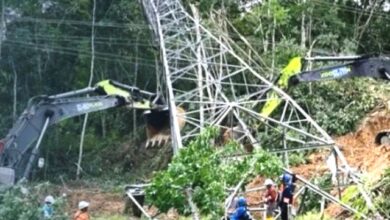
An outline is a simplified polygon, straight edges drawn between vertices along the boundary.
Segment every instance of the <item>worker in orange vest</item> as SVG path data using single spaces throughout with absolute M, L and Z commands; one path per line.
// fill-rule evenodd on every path
M 74 216 L 73 220 L 90 220 L 89 214 L 88 211 L 89 203 L 85 201 L 80 201 L 78 205 L 78 210 Z

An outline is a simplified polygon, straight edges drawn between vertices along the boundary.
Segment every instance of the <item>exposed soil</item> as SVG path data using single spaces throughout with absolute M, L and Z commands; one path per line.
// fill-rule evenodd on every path
M 65 211 L 72 216 L 77 210 L 78 202 L 83 200 L 90 202 L 89 212 L 93 216 L 107 216 L 124 215 L 125 207 L 127 199 L 124 193 L 106 192 L 102 190 L 96 186 L 92 186 L 88 187 L 83 184 L 73 184 L 70 186 L 62 187 L 58 187 L 56 191 L 53 195 L 61 195 L 66 196 L 67 202 Z M 168 213 L 164 214 L 158 215 L 158 218 L 162 220 L 172 220 L 179 219 L 180 216 L 174 210 L 170 210 Z M 158 213 L 158 210 L 152 206 L 151 208 L 144 206 L 144 207 L 151 216 L 153 216 Z M 128 216 L 128 220 L 139 220 L 140 218 Z
M 383 111 L 377 111 L 369 115 L 361 124 L 359 128 L 356 132 L 350 133 L 344 136 L 337 138 L 336 141 L 342 150 L 350 166 L 357 168 L 362 171 L 369 183 L 374 183 L 378 181 L 386 169 L 390 167 L 390 146 L 378 146 L 374 141 L 377 133 L 382 130 L 390 128 L 390 113 L 385 110 Z M 334 204 L 330 204 L 325 212 L 332 216 L 337 216 L 341 214 L 343 210 L 338 206 Z
M 368 179 L 374 182 L 381 176 L 386 168 L 390 167 L 390 146 L 377 146 L 374 142 L 375 134 L 381 130 L 390 128 L 390 112 L 383 111 L 377 111 L 371 114 L 362 122 L 357 131 L 335 138 L 336 142 L 346 158 L 350 166 L 358 169 L 368 176 Z M 69 212 L 73 213 L 77 206 L 78 201 L 82 200 L 91 201 L 90 213 L 111 214 L 122 214 L 125 206 L 125 199 L 122 193 L 110 193 L 104 192 L 94 187 L 89 189 L 84 187 L 80 188 L 77 187 L 70 190 L 64 190 L 60 193 L 66 193 L 69 201 Z M 328 171 L 325 161 L 329 152 L 325 151 L 320 151 L 310 156 L 307 164 L 292 168 L 294 172 L 308 179 L 314 176 L 318 176 Z M 248 200 L 248 204 L 252 207 L 260 207 L 262 200 L 263 191 L 256 191 L 245 194 Z M 169 149 L 164 148 L 159 150 L 153 149 L 152 155 L 144 154 L 144 157 L 139 157 L 135 162 L 140 169 L 143 165 L 137 163 L 143 161 L 146 157 L 150 157 L 156 154 L 170 154 Z M 262 186 L 264 181 L 263 177 L 256 177 L 245 187 L 249 189 Z M 332 216 L 337 216 L 342 211 L 337 205 L 330 205 L 326 212 Z M 162 219 L 178 219 L 178 214 L 172 211 L 163 216 L 158 217 Z M 162 163 L 166 166 L 167 160 L 160 160 L 155 166 L 160 167 Z M 149 209 L 150 214 L 157 213 L 154 208 Z M 131 154 L 135 153 L 130 150 Z M 255 216 L 259 216 L 257 212 Z
M 390 128 L 390 113 L 384 112 L 376 112 L 365 119 L 357 132 L 348 134 L 344 136 L 337 138 L 336 141 L 341 148 L 348 162 L 352 167 L 356 167 L 366 175 L 371 182 L 377 181 L 381 176 L 386 168 L 390 167 L 390 155 L 389 146 L 377 146 L 374 141 L 377 133 L 382 130 Z
M 92 215 L 94 213 L 115 215 L 116 214 L 122 214 L 124 209 L 125 201 L 124 197 L 120 194 L 111 193 L 103 192 L 98 189 L 76 189 L 68 194 L 68 204 L 71 210 L 74 211 L 77 209 L 78 202 L 81 200 L 90 201 L 90 211 Z
M 375 142 L 375 136 L 379 131 L 390 128 L 390 111 L 381 109 L 373 112 L 364 119 L 356 132 L 352 132 L 340 137 L 336 137 L 335 140 L 340 149 L 343 153 L 350 166 L 357 169 L 363 173 L 371 183 L 377 182 L 386 169 L 390 167 L 390 146 L 378 146 Z M 328 171 L 325 161 L 330 152 L 324 151 L 320 151 L 309 156 L 308 163 L 295 167 L 291 168 L 293 172 L 308 179 L 321 175 Z M 250 204 L 257 206 L 260 204 L 262 196 L 262 192 L 251 192 L 246 195 Z M 338 206 L 334 204 L 330 204 L 326 211 L 331 216 L 338 216 L 343 210 Z M 257 177 L 247 185 L 247 188 L 252 188 L 261 186 L 264 180 L 261 177 Z

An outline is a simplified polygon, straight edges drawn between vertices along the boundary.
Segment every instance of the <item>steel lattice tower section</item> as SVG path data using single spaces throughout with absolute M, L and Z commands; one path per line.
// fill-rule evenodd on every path
M 171 119 L 172 143 L 175 151 L 181 148 L 183 144 L 191 138 L 199 134 L 202 129 L 210 125 L 228 129 L 233 127 L 238 135 L 237 139 L 243 142 L 249 142 L 253 147 L 270 146 L 281 151 L 312 149 L 321 147 L 331 149 L 340 160 L 339 169 L 348 175 L 355 183 L 359 183 L 359 178 L 353 174 L 345 158 L 330 136 L 287 94 L 272 83 L 268 68 L 258 62 L 251 62 L 254 60 L 236 46 L 232 40 L 221 33 L 214 33 L 206 28 L 196 19 L 185 10 L 180 0 L 141 0 L 147 17 L 160 47 L 161 57 L 164 68 L 164 84 L 171 113 Z M 280 99 L 282 103 L 277 111 L 269 116 L 260 113 L 261 108 L 269 101 Z M 185 120 L 186 125 L 180 132 L 178 120 Z M 184 108 L 187 112 L 183 113 L 178 111 L 178 107 Z M 363 191 L 366 201 L 370 201 Z

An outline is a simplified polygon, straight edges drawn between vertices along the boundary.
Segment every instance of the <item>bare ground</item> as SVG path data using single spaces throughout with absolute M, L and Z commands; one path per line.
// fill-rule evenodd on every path
M 390 128 L 390 114 L 386 111 L 379 111 L 371 114 L 363 121 L 356 132 L 352 132 L 343 136 L 335 138 L 336 142 L 345 156 L 351 167 L 357 168 L 367 175 L 369 179 L 374 182 L 380 178 L 386 168 L 390 167 L 390 146 L 377 146 L 374 142 L 374 138 L 377 132 L 381 130 Z M 91 213 L 98 213 L 112 215 L 123 213 L 125 202 L 124 196 L 120 193 L 107 193 L 102 191 L 97 188 L 75 188 L 70 191 L 64 191 L 67 195 L 69 203 L 68 205 L 69 212 L 73 212 L 76 209 L 78 201 L 83 200 L 91 201 Z M 327 171 L 325 160 L 329 153 L 321 151 L 313 154 L 309 158 L 309 163 L 292 168 L 293 171 L 307 178 L 313 177 L 314 174 L 318 176 Z M 262 199 L 262 192 L 251 192 L 246 195 L 250 206 L 259 206 Z M 245 187 L 248 189 L 261 186 L 264 180 L 262 177 L 256 177 Z M 327 213 L 336 216 L 343 210 L 334 205 L 330 205 L 327 210 Z M 162 219 L 178 219 L 179 217 L 173 210 L 167 214 L 159 217 Z M 149 209 L 150 214 L 156 213 L 156 209 Z

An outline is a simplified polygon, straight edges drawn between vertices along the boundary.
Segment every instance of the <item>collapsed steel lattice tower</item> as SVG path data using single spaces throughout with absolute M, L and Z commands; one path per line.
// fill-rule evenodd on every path
M 339 169 L 348 175 L 356 184 L 360 181 L 352 172 L 341 152 L 332 139 L 290 96 L 273 84 L 269 69 L 245 53 L 228 37 L 221 32 L 213 32 L 202 25 L 196 15 L 189 14 L 179 0 L 141 0 L 147 17 L 160 47 L 162 63 L 164 68 L 163 81 L 171 113 L 172 143 L 175 151 L 181 148 L 183 143 L 195 136 L 207 125 L 218 126 L 225 129 L 234 127 L 239 135 L 238 140 L 249 142 L 255 147 L 260 147 L 272 143 L 273 148 L 283 151 L 311 149 L 321 147 L 330 148 L 340 160 Z M 277 98 L 283 100 L 277 114 L 265 115 L 259 112 L 266 102 Z M 186 126 L 180 132 L 178 119 L 185 120 Z M 185 108 L 185 113 L 177 111 L 177 107 Z M 365 196 L 368 202 L 369 197 Z

